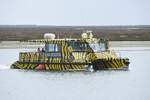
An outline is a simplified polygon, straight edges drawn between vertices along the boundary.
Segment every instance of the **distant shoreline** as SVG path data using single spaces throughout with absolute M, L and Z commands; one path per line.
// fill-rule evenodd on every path
M 114 25 L 110 26 L 61 26 L 35 25 L 0 25 L 0 41 L 17 41 L 33 39 L 41 39 L 43 38 L 43 34 L 49 32 L 47 33 L 52 33 L 56 34 L 56 38 L 80 38 L 82 33 L 86 31 L 87 30 L 92 30 L 93 32 L 94 37 L 105 38 L 109 39 L 111 41 L 150 41 L 150 25 L 132 25 L 112 26 Z

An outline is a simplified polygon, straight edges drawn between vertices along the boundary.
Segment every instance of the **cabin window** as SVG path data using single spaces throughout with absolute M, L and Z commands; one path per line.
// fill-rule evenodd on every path
M 71 46 L 73 49 L 73 51 L 85 51 L 87 48 L 87 44 L 83 42 L 77 41 L 70 41 L 68 42 L 69 46 Z
M 56 44 L 45 44 L 45 51 L 48 52 L 57 52 L 61 50 L 61 49 L 60 45 Z
M 90 46 L 93 50 L 95 52 L 105 51 L 106 50 L 105 45 L 105 43 L 98 43 L 100 44 L 96 43 L 91 43 L 93 44 L 89 44 Z

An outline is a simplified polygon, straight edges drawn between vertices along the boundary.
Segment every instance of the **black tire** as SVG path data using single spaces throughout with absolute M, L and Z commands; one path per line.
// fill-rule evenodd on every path
M 105 66 L 103 62 L 104 62 L 103 59 L 100 59 L 96 60 L 92 62 L 93 68 L 95 71 L 100 70 L 104 70 L 106 66 Z

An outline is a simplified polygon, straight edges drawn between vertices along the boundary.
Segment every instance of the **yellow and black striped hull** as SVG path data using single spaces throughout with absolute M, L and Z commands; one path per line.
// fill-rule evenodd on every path
M 93 68 L 95 70 L 108 70 L 110 69 L 113 70 L 111 69 L 116 70 L 128 70 L 129 64 L 129 59 L 124 59 L 115 58 L 111 59 L 98 59 L 92 62 Z
M 54 71 L 88 71 L 89 68 L 87 68 L 92 66 L 93 70 L 97 71 L 98 70 L 109 70 L 109 69 L 113 70 L 111 69 L 115 70 L 119 69 L 120 70 L 127 70 L 129 65 L 129 60 L 127 59 L 122 59 L 116 58 L 114 59 L 98 59 L 90 63 L 78 63 L 80 62 L 76 63 L 39 63 L 35 62 L 37 63 L 29 62 L 21 62 L 17 61 L 13 64 L 12 64 L 11 68 L 18 69 L 26 69 L 37 70 L 37 68 L 39 65 L 43 65 L 45 67 L 41 70 Z
M 86 67 L 84 67 L 88 64 L 86 63 L 77 63 L 79 64 L 75 63 L 62 63 L 64 64 L 56 63 L 34 63 L 32 62 L 28 63 L 16 61 L 15 63 L 11 65 L 11 68 L 16 69 L 26 69 L 37 70 L 37 68 L 39 65 L 43 65 L 44 67 L 45 68 L 41 70 L 52 71 L 85 71 L 86 69 Z

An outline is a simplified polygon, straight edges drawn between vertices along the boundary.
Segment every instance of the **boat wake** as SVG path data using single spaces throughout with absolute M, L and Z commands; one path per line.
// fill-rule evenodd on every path
M 8 65 L 0 65 L 0 70 L 6 69 L 10 69 L 10 66 Z

